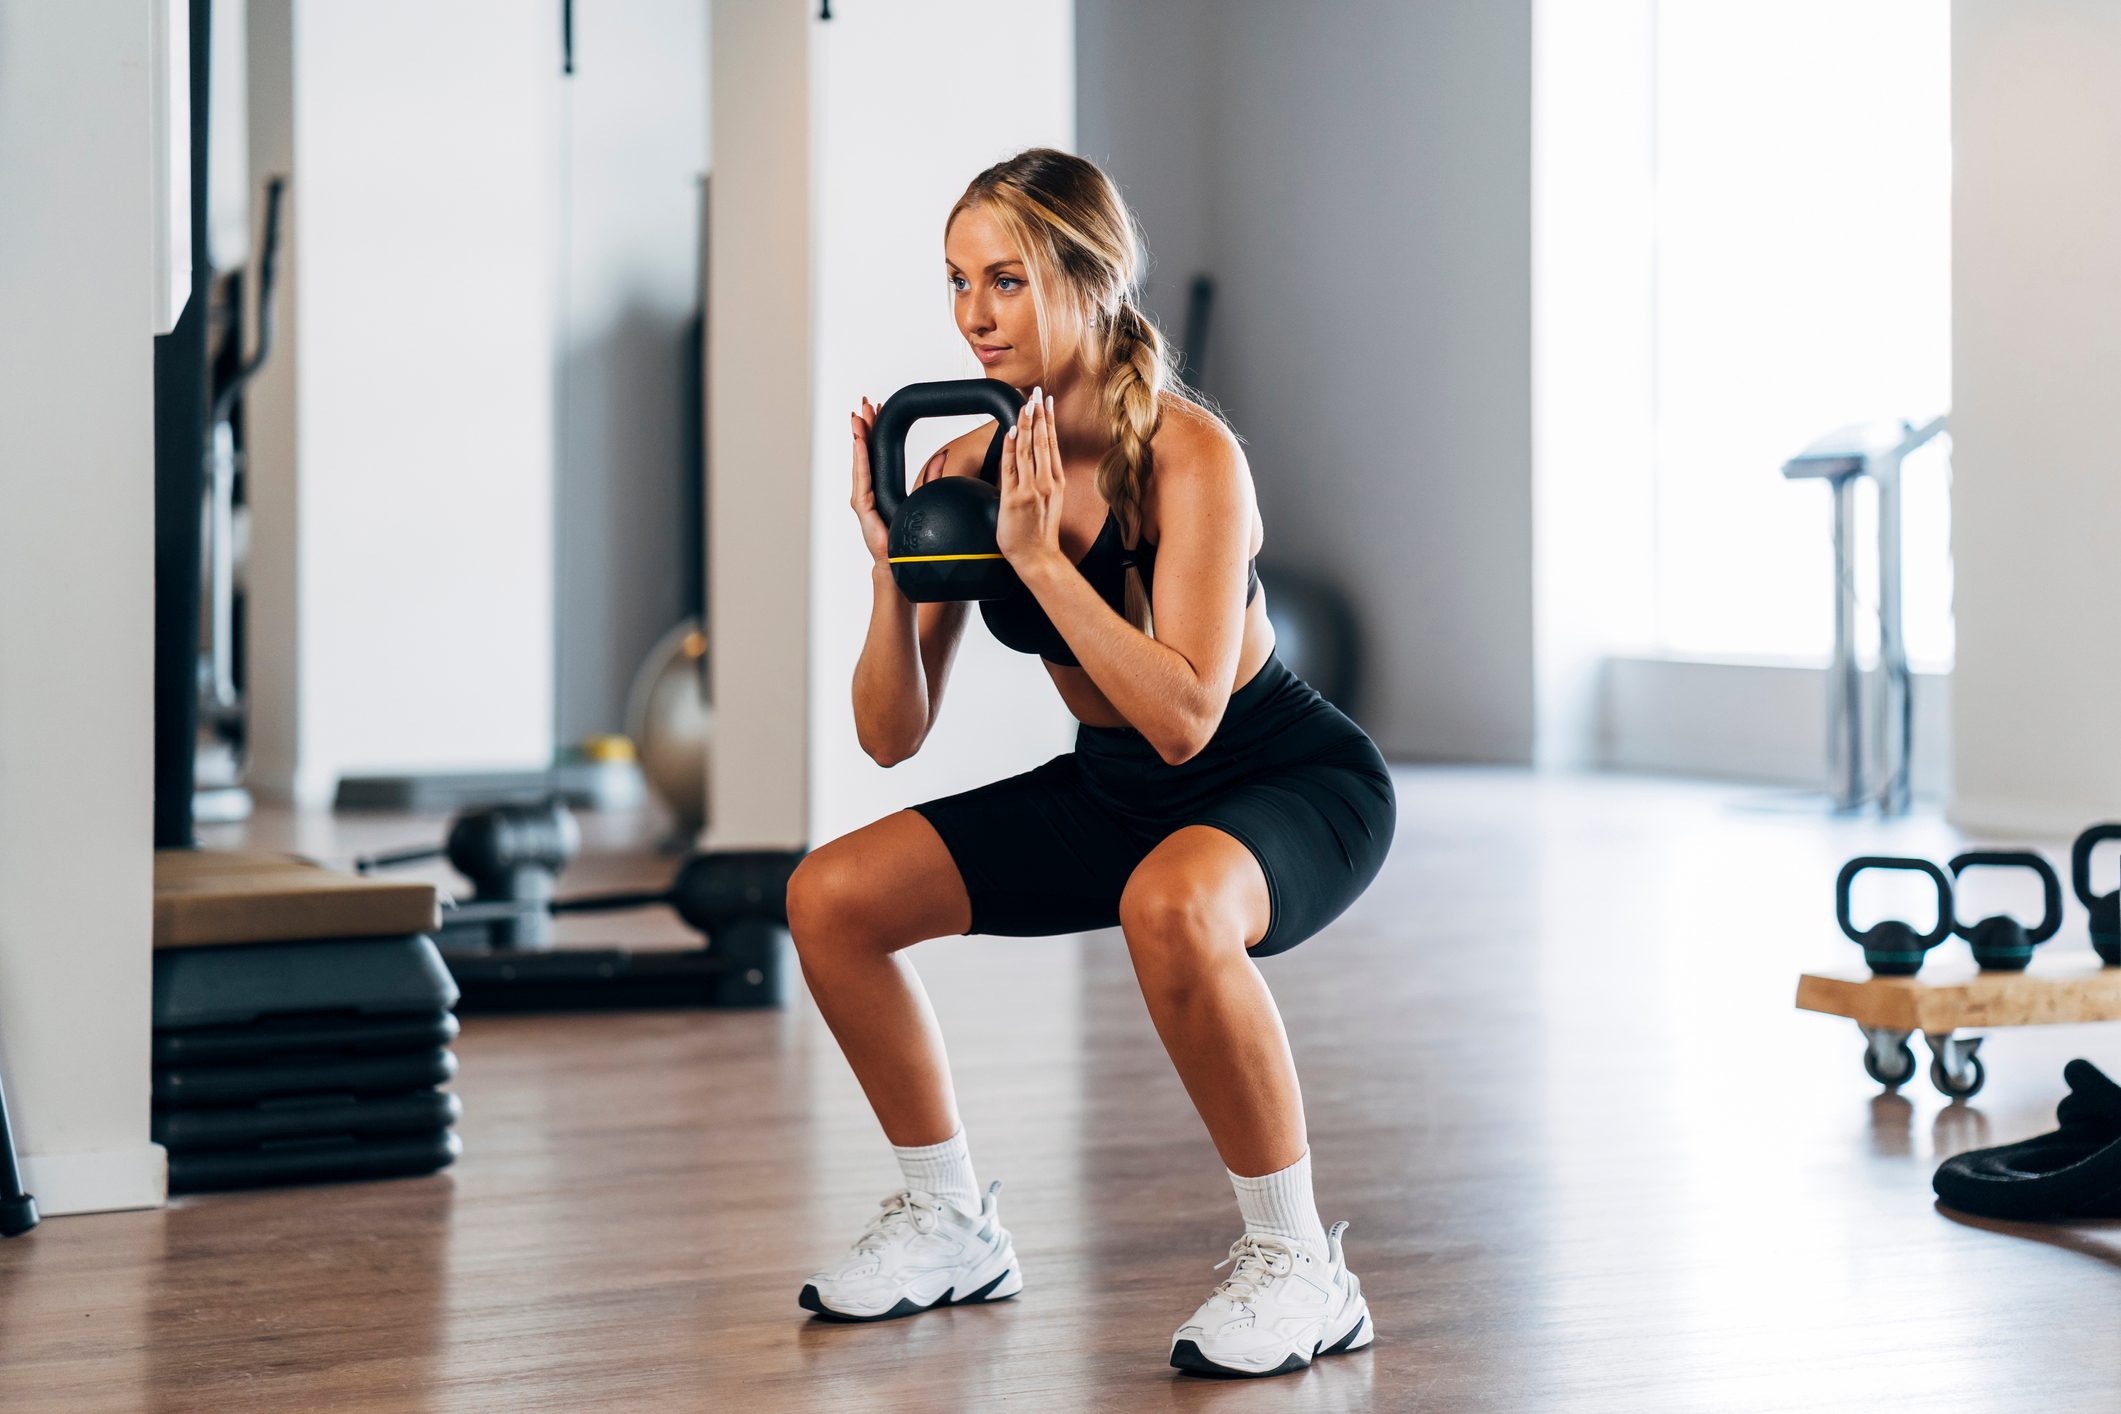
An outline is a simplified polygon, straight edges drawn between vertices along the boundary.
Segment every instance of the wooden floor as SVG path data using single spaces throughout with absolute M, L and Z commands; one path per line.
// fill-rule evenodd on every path
M 946 1029 L 981 1178 L 999 1177 L 1028 1282 L 1019 1300 L 870 1327 L 816 1324 L 794 1306 L 801 1277 L 851 1238 L 896 1176 L 876 1127 L 816 1011 L 470 1020 L 459 1045 L 466 1157 L 435 1179 L 189 1198 L 161 1212 L 56 1219 L 0 1249 L 0 1410 L 775 1409 L 2112 1410 L 2121 1406 L 2121 1224 L 2042 1229 L 1961 1222 L 1935 1209 L 1928 1178 L 1939 1156 L 2049 1128 L 2063 1061 L 2081 1053 L 2121 1073 L 2121 1027 L 1999 1032 L 1987 1045 L 1990 1086 L 1972 1105 L 1880 1097 L 1861 1073 L 1855 1028 L 1790 1006 L 1798 971 L 1855 957 L 1830 920 L 1833 869 L 1858 851 L 1948 849 L 1942 826 L 1854 824 L 1749 808 L 1746 791 L 1474 770 L 1401 773 L 1401 826 L 1385 876 L 1328 934 L 1263 966 L 1282 1004 L 1306 1087 L 1323 1215 L 1353 1220 L 1347 1248 L 1373 1305 L 1377 1345 L 1290 1379 L 1233 1385 L 1178 1378 L 1163 1365 L 1170 1331 L 1206 1293 L 1237 1223 L 1224 1175 L 1153 1035 L 1116 933 L 1052 941 L 942 940 L 917 954 Z M 409 821 L 270 821 L 262 831 L 329 854 L 420 836 Z M 662 877 L 669 863 L 641 853 L 586 862 L 580 884 Z M 2076 910 L 2059 946 L 2083 946 Z

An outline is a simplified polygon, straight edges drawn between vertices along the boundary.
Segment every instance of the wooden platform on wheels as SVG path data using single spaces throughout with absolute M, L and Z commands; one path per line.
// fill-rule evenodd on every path
M 1865 1026 L 1936 1035 L 1967 1029 L 2121 1020 L 2121 967 L 2104 967 L 2094 958 L 2036 959 L 2027 972 L 1981 972 L 1970 965 L 1926 968 L 1915 977 L 1882 977 L 1863 974 L 1805 973 L 1799 980 L 1796 1001 L 1797 1008 L 1849 1018 Z

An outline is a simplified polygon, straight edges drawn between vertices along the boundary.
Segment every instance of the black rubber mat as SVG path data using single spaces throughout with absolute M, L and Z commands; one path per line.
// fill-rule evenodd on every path
M 2020 1142 L 1962 1153 L 1944 1162 L 1933 1177 L 1934 1192 L 1948 1207 L 1974 1215 L 2017 1221 L 2050 1221 L 2121 1216 L 2121 1087 L 2086 1060 L 2071 1060 L 2063 1075 L 2071 1090 L 2057 1108 L 2058 1130 Z

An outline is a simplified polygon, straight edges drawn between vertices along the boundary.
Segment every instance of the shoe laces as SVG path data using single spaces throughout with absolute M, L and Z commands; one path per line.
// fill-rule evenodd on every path
M 1213 1294 L 1234 1304 L 1250 1304 L 1276 1278 L 1287 1275 L 1293 1268 L 1296 1254 L 1292 1246 L 1282 1239 L 1248 1232 L 1231 1245 L 1228 1255 L 1212 1269 L 1218 1271 L 1234 1263 L 1231 1274 L 1220 1283 Z
M 854 1245 L 856 1251 L 873 1251 L 885 1246 L 909 1226 L 917 1235 L 935 1232 L 942 1218 L 942 1201 L 930 1195 L 910 1190 L 901 1190 L 880 1201 L 880 1214 L 872 1219 Z

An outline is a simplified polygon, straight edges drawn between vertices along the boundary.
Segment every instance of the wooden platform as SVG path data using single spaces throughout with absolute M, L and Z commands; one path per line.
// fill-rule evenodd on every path
M 162 948 L 325 938 L 399 936 L 432 931 L 439 923 L 437 892 L 433 883 L 372 879 L 333 869 L 293 854 L 252 850 L 169 850 L 156 852 L 154 870 L 153 946 Z
M 1934 1035 L 1969 1029 L 2121 1020 L 2121 967 L 2103 967 L 2092 957 L 2037 958 L 2025 973 L 1981 972 L 1971 965 L 1928 967 L 1915 977 L 1881 977 L 1868 974 L 1806 973 L 1799 980 L 1796 1001 L 1797 1008 L 1853 1019 L 1861 1025 Z

